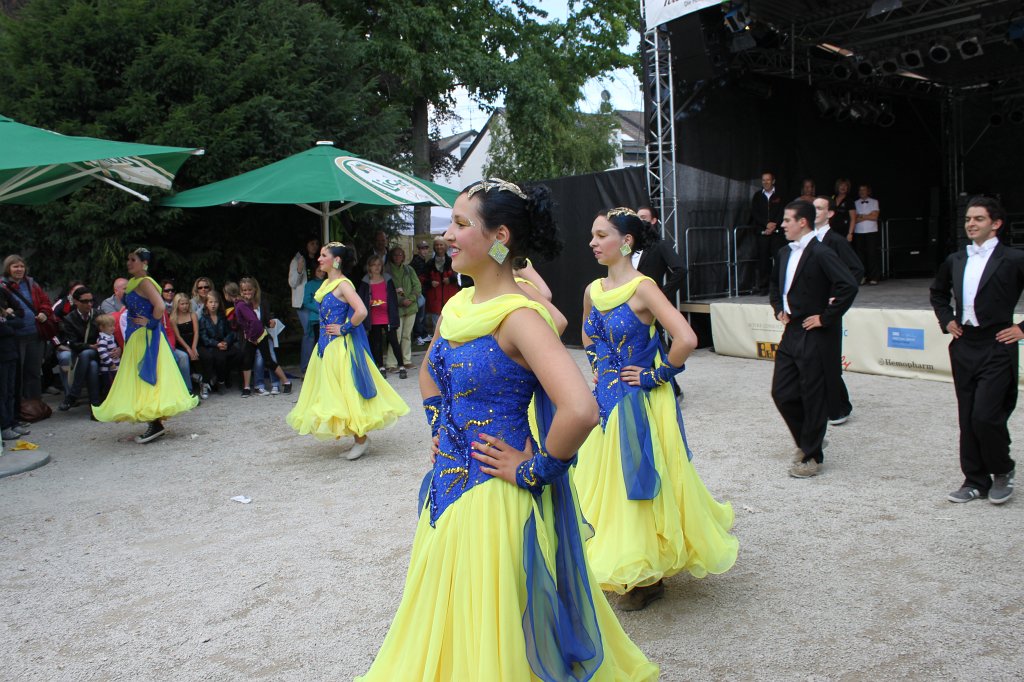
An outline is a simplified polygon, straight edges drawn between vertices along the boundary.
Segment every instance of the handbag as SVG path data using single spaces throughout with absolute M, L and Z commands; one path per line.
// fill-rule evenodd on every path
M 52 409 L 44 402 L 40 399 L 31 399 L 29 400 L 21 400 L 19 408 L 19 418 L 23 421 L 34 423 L 49 418 L 52 414 Z

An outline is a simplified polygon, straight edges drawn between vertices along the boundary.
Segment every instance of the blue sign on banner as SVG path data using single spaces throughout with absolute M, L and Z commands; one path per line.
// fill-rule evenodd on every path
M 919 350 L 924 350 L 925 346 L 924 341 L 924 330 L 917 328 L 908 328 L 888 327 L 888 340 L 887 347 L 892 348 Z

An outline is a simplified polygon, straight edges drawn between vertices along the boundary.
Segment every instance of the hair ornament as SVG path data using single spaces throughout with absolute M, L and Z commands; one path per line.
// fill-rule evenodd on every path
M 631 209 L 627 207 L 619 207 L 608 210 L 606 214 L 609 219 L 622 215 L 630 216 L 635 217 L 639 217 L 637 213 Z
M 515 184 L 499 178 L 489 178 L 481 181 L 471 187 L 467 191 L 467 197 L 471 198 L 477 192 L 482 191 L 486 193 L 493 189 L 499 191 L 507 191 L 512 193 L 524 200 L 528 198 L 521 188 Z

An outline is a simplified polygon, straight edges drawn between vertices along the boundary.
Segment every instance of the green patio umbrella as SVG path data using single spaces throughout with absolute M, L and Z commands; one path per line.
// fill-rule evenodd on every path
M 189 190 L 161 200 L 161 205 L 176 207 L 200 207 L 242 203 L 295 204 L 320 216 L 324 243 L 329 240 L 328 225 L 330 217 L 357 204 L 384 206 L 413 205 L 433 205 L 450 207 L 458 195 L 456 191 L 383 166 L 333 146 L 332 142 L 319 142 L 313 148 L 240 175 Z M 341 204 L 332 209 L 332 201 Z
M 94 180 L 102 181 L 146 201 L 148 196 L 120 184 L 124 182 L 170 189 L 172 180 L 180 167 L 190 156 L 203 154 L 203 150 L 103 140 L 94 138 L 69 136 L 22 124 L 0 115 L 0 203 L 31 205 L 43 204 L 66 195 Z

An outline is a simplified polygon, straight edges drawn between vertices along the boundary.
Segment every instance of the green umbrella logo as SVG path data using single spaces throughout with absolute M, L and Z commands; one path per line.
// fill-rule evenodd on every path
M 333 161 L 341 171 L 364 187 L 380 197 L 397 205 L 418 204 L 431 204 L 450 207 L 449 203 L 429 187 L 415 178 L 362 158 L 350 156 L 339 156 Z

